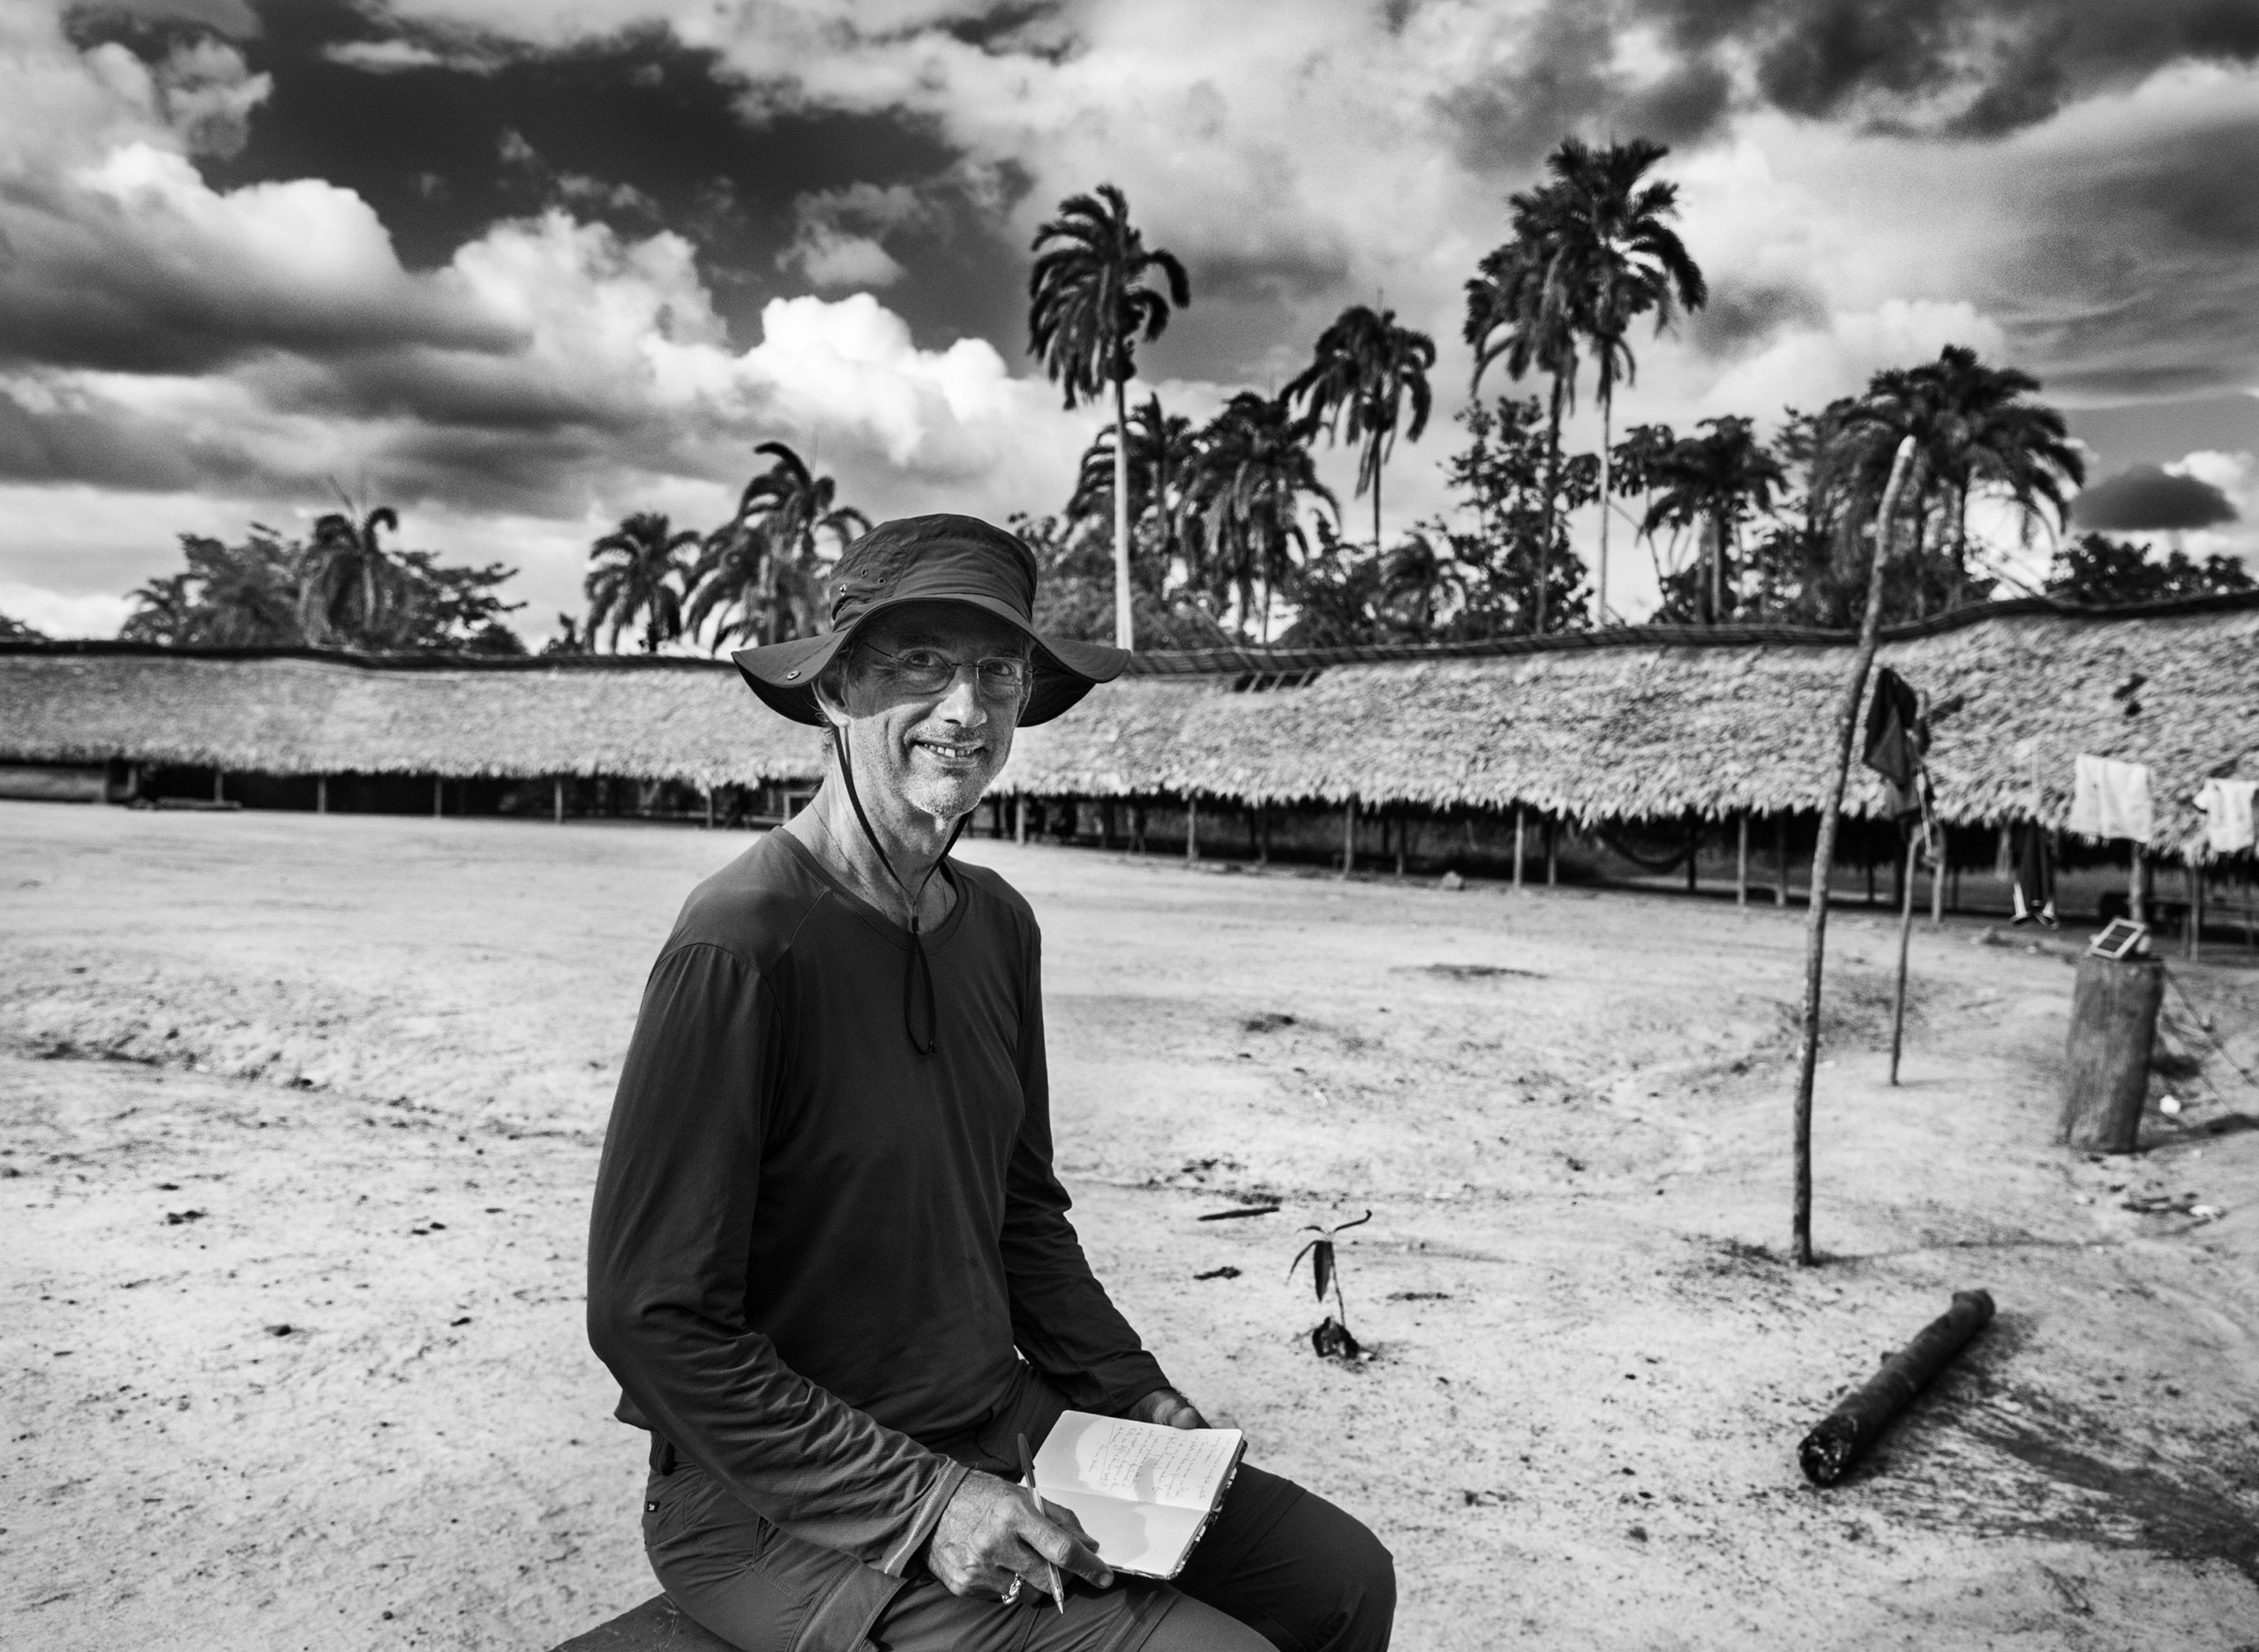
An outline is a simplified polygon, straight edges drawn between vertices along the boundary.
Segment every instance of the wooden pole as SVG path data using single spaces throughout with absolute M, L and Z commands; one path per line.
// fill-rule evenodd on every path
M 1517 890 L 1523 888 L 1525 876 L 1525 844 L 1526 810 L 1524 806 L 1518 803 L 1515 809 L 1512 867 L 1512 887 Z
M 1933 858 L 1930 871 L 1931 924 L 1933 930 L 1941 927 L 1944 906 L 1945 883 L 1950 855 L 1943 824 L 1940 823 L 1937 828 L 1936 852 Z
M 1197 837 L 1197 797 L 1188 792 L 1186 800 L 1186 831 L 1185 857 L 1188 863 L 1196 863 L 1199 858 Z
M 2192 858 L 2187 864 L 2186 874 L 2189 897 L 2189 912 L 2187 934 L 2186 956 L 2190 962 L 2201 961 L 2202 936 L 2205 913 L 2206 887 L 2206 871 L 2202 862 Z
M 1867 594 L 1858 644 L 1836 713 L 1836 746 L 1831 786 L 1820 815 L 1808 905 L 1805 979 L 1793 1124 L 1795 1185 L 1792 1215 L 1792 1257 L 1797 1266 L 1812 1265 L 1812 1228 L 1811 1123 L 1820 1030 L 1826 922 L 1834 849 L 1857 722 L 1878 642 L 1884 571 L 1899 499 L 1915 461 L 1918 443 L 1910 435 L 1901 439 L 1876 520 Z
M 552 808 L 554 823 L 563 823 L 566 817 L 566 790 L 564 776 L 552 776 Z
M 2131 847 L 2129 856 L 2128 885 L 2128 914 L 2136 923 L 2147 923 L 2144 846 L 2136 841 Z
M 1099 822 L 1101 850 L 1111 850 L 1114 831 L 1115 804 L 1109 797 L 1100 807 Z
M 1146 835 L 1146 810 L 1142 803 L 1132 805 L 1132 845 L 1134 852 L 1141 858 L 1147 852 Z
M 1406 874 L 1406 841 L 1407 835 L 1408 821 L 1400 813 L 1394 820 L 1395 845 L 1395 876 L 1400 880 Z
M 1788 903 L 1789 878 L 1788 820 L 1786 813 L 1775 815 L 1775 893 L 1776 908 L 1785 908 Z
M 1547 865 L 1547 884 L 1550 886 L 1557 885 L 1557 851 L 1558 817 L 1549 812 L 1545 821 L 1545 834 Z
M 1690 818 L 1687 830 L 1686 851 L 1686 881 L 1687 891 L 1690 895 L 1698 892 L 1698 858 L 1700 836 L 1699 818 Z
M 1026 800 L 1024 794 L 1014 797 L 1014 842 L 1024 845 L 1026 839 Z
M 433 794 L 433 818 L 444 817 L 444 778 L 435 775 Z
M 1987 1291 L 1955 1291 L 1948 1311 L 1932 1322 L 1903 1348 L 1886 1357 L 1880 1369 L 1853 1393 L 1842 1401 L 1798 1446 L 1799 1464 L 1808 1481 L 1818 1486 L 1834 1485 L 1910 1403 L 1917 1394 L 1994 1318 L 1994 1304 Z
M 1909 831 L 1906 852 L 1907 875 L 1903 885 L 1906 895 L 1903 904 L 1896 972 L 1889 1083 L 1895 1086 L 1898 1082 L 1908 973 L 1908 962 L 1913 911 L 1912 896 L 1912 867 L 1919 843 L 1918 833 Z
M 1354 795 L 1345 806 L 1343 818 L 1343 865 L 1341 875 L 1346 880 L 1354 870 L 1355 852 L 1356 800 Z
M 1749 817 L 1745 809 L 1738 816 L 1736 890 L 1737 906 L 1745 908 L 1748 903 Z
M 1258 866 L 1267 866 L 1268 848 L 1267 807 L 1259 804 L 1253 811 L 1251 831 Z
M 216 803 L 224 801 L 224 771 L 215 767 L 214 779 L 213 800 Z
M 317 777 L 317 813 L 322 815 L 327 814 L 327 789 L 326 776 Z
M 715 800 L 714 789 L 710 786 L 703 788 L 704 815 L 703 830 L 713 830 L 715 824 Z

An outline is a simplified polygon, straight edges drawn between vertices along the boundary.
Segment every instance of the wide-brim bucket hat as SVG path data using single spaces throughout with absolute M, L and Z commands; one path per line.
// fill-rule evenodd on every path
M 733 651 L 732 657 L 755 694 L 774 710 L 801 724 L 821 726 L 826 722 L 814 693 L 817 678 L 837 653 L 874 617 L 912 604 L 950 603 L 979 610 L 1010 625 L 1030 642 L 1034 684 L 1019 725 L 1043 724 L 1070 709 L 1095 686 L 1120 675 L 1130 656 L 1116 647 L 1043 635 L 1033 627 L 1032 606 L 1039 571 L 1035 554 L 1018 537 L 978 519 L 957 514 L 929 514 L 881 522 L 847 546 L 837 566 L 831 586 L 831 630 L 821 635 Z

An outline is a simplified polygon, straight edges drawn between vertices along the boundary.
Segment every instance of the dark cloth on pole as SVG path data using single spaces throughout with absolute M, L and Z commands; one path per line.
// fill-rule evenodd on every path
M 1867 717 L 1862 762 L 1888 779 L 1902 794 L 1911 791 L 1929 742 L 1927 730 L 1920 717 L 1919 699 L 1915 691 L 1888 666 L 1878 668 Z
M 676 1604 L 707 1629 L 741 1648 L 835 1652 L 877 1645 L 896 1652 L 1250 1652 L 1275 1644 L 1325 1652 L 1380 1652 L 1388 1643 L 1394 1599 L 1393 1562 L 1385 1548 L 1358 1521 L 1292 1482 L 1242 1462 L 1216 1518 L 1173 1583 L 1120 1574 L 1110 1590 L 1071 1582 L 1063 1615 L 1035 1590 L 1009 1605 L 993 1597 L 953 1596 L 920 1570 L 905 1579 L 889 1578 L 832 1551 L 781 1534 L 687 1461 L 670 1475 L 652 1474 L 645 1491 L 643 1536 L 653 1571 Z M 1011 1398 L 992 1420 L 948 1447 L 967 1466 L 1013 1478 L 1017 1437 L 1041 1441 L 1067 1404 L 1057 1389 L 1025 1370 Z
M 854 895 L 787 832 L 775 831 L 693 892 L 651 972 L 614 1102 L 591 1215 L 588 1312 L 590 1341 L 622 1386 L 619 1419 L 649 1430 L 777 1530 L 898 1578 L 915 1559 L 966 1470 L 934 1446 L 974 1428 L 1009 1399 L 1024 1355 L 1078 1408 L 1119 1413 L 1167 1381 L 1089 1270 L 1053 1168 L 1037 923 L 1024 901 L 990 870 L 951 863 L 957 904 L 922 942 L 932 961 L 936 1017 L 949 1032 L 928 1055 L 904 1038 L 899 995 L 908 932 Z

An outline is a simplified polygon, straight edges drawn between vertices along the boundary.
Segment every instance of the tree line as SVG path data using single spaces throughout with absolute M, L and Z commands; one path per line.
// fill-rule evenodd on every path
M 1382 488 L 1398 441 L 1421 441 L 1434 413 L 1436 342 L 1378 305 L 1350 304 L 1317 337 L 1309 364 L 1274 394 L 1244 388 L 1201 424 L 1130 392 L 1139 346 L 1158 339 L 1193 293 L 1182 262 L 1146 242 L 1114 185 L 1068 198 L 1035 234 L 1028 289 L 1029 349 L 1071 408 L 1098 402 L 1108 413 L 1058 512 L 1011 519 L 1044 565 L 1039 620 L 1067 635 L 1153 647 L 1440 641 L 1534 634 L 1617 622 L 1608 563 L 1620 529 L 1650 558 L 1662 600 L 1653 623 L 1849 626 L 1864 589 L 1864 548 L 1899 440 L 1914 436 L 1918 458 L 1884 593 L 1887 623 L 2030 590 L 1999 548 L 1970 529 L 1972 507 L 2007 510 L 2025 544 L 2044 528 L 2059 542 L 2038 592 L 2099 605 L 2251 588 L 2233 558 L 2161 557 L 2093 533 L 2066 542 L 2068 497 L 2086 480 L 2081 455 L 2032 376 L 1950 344 L 1933 361 L 1875 373 L 1865 392 L 1811 412 L 1789 408 L 1769 442 L 1742 416 L 1614 430 L 1617 397 L 1636 382 L 1640 324 L 1660 334 L 1708 303 L 1707 282 L 1677 233 L 1677 186 L 1651 175 L 1669 149 L 1642 138 L 1595 147 L 1570 137 L 1550 155 L 1543 181 L 1509 198 L 1508 234 L 1465 283 L 1462 331 L 1475 369 L 1445 476 L 1456 511 L 1385 535 Z M 829 565 L 869 520 L 785 442 L 769 440 L 728 521 L 709 529 L 677 528 L 663 512 L 634 512 L 592 544 L 581 615 L 562 615 L 546 652 L 768 643 L 822 627 Z M 299 544 L 260 527 L 240 546 L 184 535 L 184 570 L 141 587 L 123 635 L 173 642 L 522 651 L 499 593 L 511 569 L 458 567 L 379 542 L 397 517 L 348 505 Z M 1317 474 L 1319 441 L 1355 449 L 1354 499 L 1370 495 L 1370 539 Z M 1597 452 L 1565 452 L 1562 425 L 1587 379 L 1602 419 Z M 1597 568 L 1587 568 L 1569 533 L 1578 513 L 1597 509 Z M 1541 394 L 1481 394 L 1493 370 Z

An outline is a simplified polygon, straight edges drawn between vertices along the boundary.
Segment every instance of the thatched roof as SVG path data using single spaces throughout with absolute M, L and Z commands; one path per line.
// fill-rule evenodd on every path
M 1058 722 L 1023 732 L 999 788 L 1009 793 L 1120 797 L 1185 795 L 1235 802 L 1538 807 L 1583 821 L 1817 808 L 1827 785 L 1834 715 L 1852 642 L 1842 634 L 1776 629 L 1638 628 L 1438 648 L 1152 654 Z M 712 784 L 811 778 L 821 772 L 822 746 L 809 732 L 762 712 L 727 665 L 694 660 L 381 661 L 315 653 L 179 652 L 118 644 L 0 646 L 0 761 L 87 761 L 113 757 L 280 772 L 394 771 L 524 777 L 605 773 Z M 1965 695 L 1931 754 L 1942 815 L 1955 824 L 2068 820 L 2073 756 L 2083 751 L 2150 765 L 2158 807 L 2157 849 L 2179 850 L 2199 823 L 2186 800 L 2206 774 L 2259 771 L 2259 597 L 2225 597 L 2104 614 L 2030 600 L 1974 608 L 1888 634 L 1879 657 L 1940 702 Z M 1856 815 L 1879 811 L 1880 789 L 1856 763 L 1846 806 Z
M 416 773 L 528 778 L 559 774 L 680 779 L 702 785 L 812 778 L 822 771 L 822 745 L 814 732 L 766 713 L 725 663 L 592 657 L 559 661 L 379 660 L 309 650 L 181 650 L 116 644 L 0 650 L 0 760 L 64 762 L 131 761 L 281 774 Z

